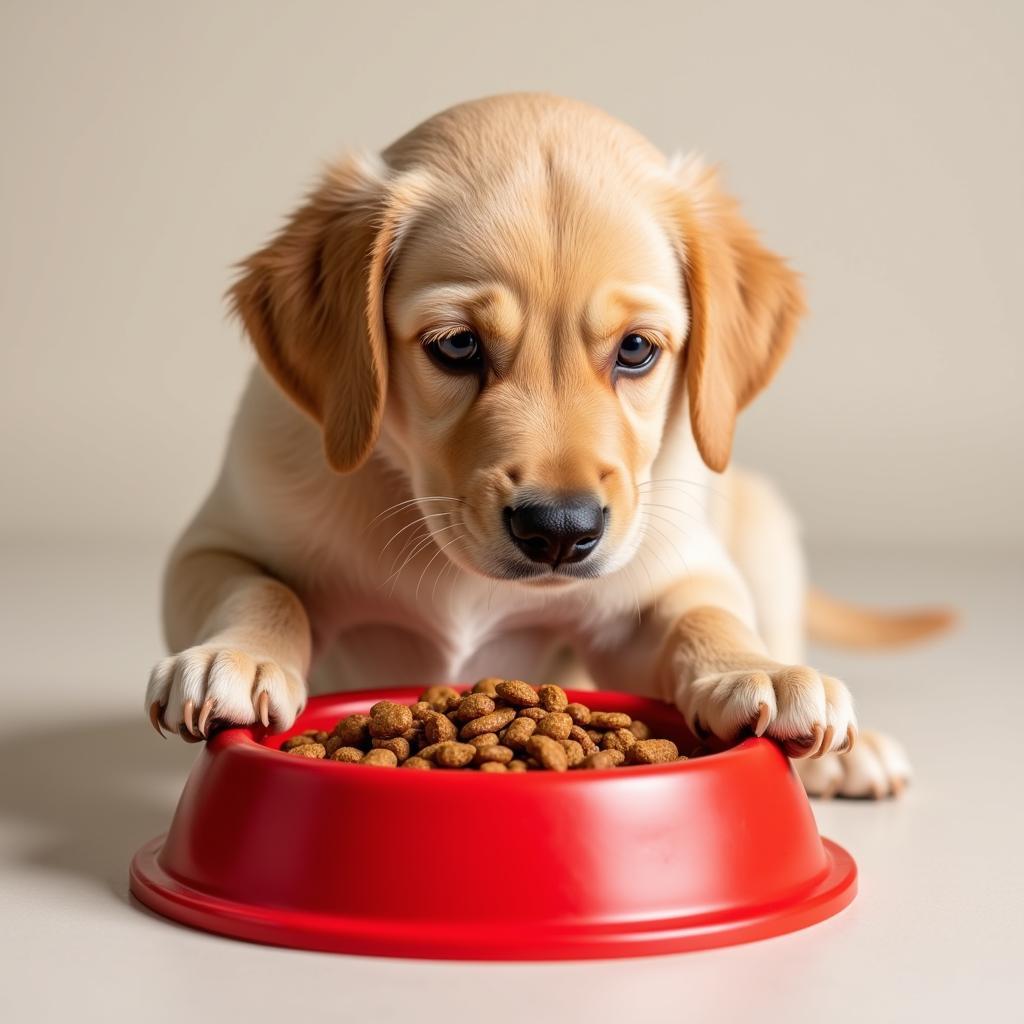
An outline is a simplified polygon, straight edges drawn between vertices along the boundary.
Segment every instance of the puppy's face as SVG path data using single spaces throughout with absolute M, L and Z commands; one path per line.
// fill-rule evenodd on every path
M 415 495 L 425 498 L 426 523 L 448 555 L 463 567 L 488 576 L 546 586 L 604 574 L 624 564 L 638 545 L 637 485 L 646 479 L 661 444 L 688 322 L 679 256 L 650 202 L 634 189 L 595 191 L 571 166 L 562 166 L 488 188 L 470 203 L 434 202 L 401 246 L 386 294 L 390 379 L 384 434 L 410 476 Z
M 707 466 L 720 472 L 728 462 L 736 415 L 768 381 L 789 346 L 803 303 L 795 276 L 759 242 L 712 174 L 693 161 L 675 167 L 629 128 L 586 106 L 545 96 L 509 96 L 466 104 L 432 118 L 386 151 L 380 163 L 352 158 L 335 166 L 272 242 L 247 260 L 231 296 L 262 361 L 287 394 L 322 426 L 327 461 L 338 472 L 354 471 L 377 450 L 404 470 L 439 549 L 469 571 L 533 585 L 557 585 L 609 573 L 626 562 L 639 544 L 638 492 L 686 400 L 693 438 Z

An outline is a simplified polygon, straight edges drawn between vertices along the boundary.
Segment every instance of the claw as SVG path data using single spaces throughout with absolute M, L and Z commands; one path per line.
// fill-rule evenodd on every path
M 891 795 L 895 797 L 900 797 L 906 788 L 907 783 L 905 779 L 900 777 L 893 777 L 890 782 Z
M 260 721 L 265 728 L 269 728 L 270 724 L 269 709 L 269 695 L 265 690 L 259 694 L 257 701 L 257 712 Z
M 183 723 L 188 732 L 196 737 L 196 732 L 194 724 L 194 700 L 188 699 L 184 702 L 183 709 Z
M 834 727 L 830 724 L 825 730 L 823 738 L 817 751 L 810 756 L 814 759 L 820 758 L 830 749 L 834 734 Z
M 758 737 L 762 736 L 770 723 L 771 713 L 771 709 L 767 704 L 763 702 L 759 704 L 759 713 L 757 721 L 754 727 L 754 735 Z
M 203 738 L 207 738 L 207 728 L 214 704 L 213 698 L 207 698 L 200 711 L 197 727 L 199 733 Z
M 184 724 L 178 726 L 178 732 L 182 739 L 189 743 L 197 743 L 202 741 L 202 738 L 188 731 Z
M 162 738 L 166 739 L 162 726 L 161 717 L 161 710 L 159 701 L 155 701 L 150 705 L 149 716 L 152 726 Z
M 820 749 L 824 730 L 820 724 L 814 726 L 812 735 L 807 742 L 801 742 L 797 740 L 787 740 L 782 744 L 789 758 L 803 758 L 812 755 Z
M 850 725 L 848 729 L 844 744 L 840 747 L 837 753 L 844 754 L 849 753 L 853 748 L 856 742 L 858 734 L 856 726 Z

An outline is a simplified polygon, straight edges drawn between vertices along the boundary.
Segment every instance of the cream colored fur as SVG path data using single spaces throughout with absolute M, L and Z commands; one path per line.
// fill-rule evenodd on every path
M 154 721 L 194 739 L 218 722 L 290 725 L 311 693 L 385 685 L 422 686 L 489 675 L 565 681 L 567 649 L 598 687 L 627 690 L 676 702 L 693 729 L 728 743 L 753 730 L 778 739 L 793 758 L 812 758 L 805 780 L 810 791 L 881 795 L 903 784 L 909 767 L 881 740 L 871 771 L 847 753 L 857 733 L 852 698 L 843 683 L 803 664 L 805 573 L 796 527 L 785 505 L 766 481 L 725 467 L 736 413 L 768 379 L 784 353 L 801 305 L 794 278 L 764 249 L 699 165 L 671 166 L 628 130 L 586 107 L 544 97 L 506 97 L 454 109 L 397 143 L 378 165 L 364 160 L 336 170 L 268 248 L 251 259 L 234 297 L 263 363 L 254 369 L 231 434 L 220 479 L 170 557 L 164 603 L 169 657 L 155 666 L 145 699 Z M 525 489 L 558 487 L 565 481 L 600 492 L 613 515 L 591 578 L 556 574 L 510 581 L 497 566 L 511 563 L 500 509 Z M 450 379 L 427 362 L 421 339 L 438 323 L 486 317 L 496 373 L 487 387 Z M 662 357 L 647 379 L 607 386 L 602 353 L 635 321 L 656 336 Z M 542 141 L 533 164 L 532 124 Z

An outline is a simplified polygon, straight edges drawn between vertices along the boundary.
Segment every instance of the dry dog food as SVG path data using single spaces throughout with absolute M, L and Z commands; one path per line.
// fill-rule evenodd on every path
M 671 740 L 652 737 L 648 726 L 624 713 L 593 711 L 583 704 L 569 701 L 563 688 L 551 684 L 535 688 L 524 681 L 489 678 L 479 681 L 468 694 L 461 694 L 448 686 L 429 687 L 412 706 L 389 701 L 378 701 L 367 714 L 346 715 L 330 732 L 310 729 L 283 742 L 281 750 L 299 757 L 420 770 L 477 770 L 490 773 L 608 769 L 623 766 L 658 764 L 685 759 Z

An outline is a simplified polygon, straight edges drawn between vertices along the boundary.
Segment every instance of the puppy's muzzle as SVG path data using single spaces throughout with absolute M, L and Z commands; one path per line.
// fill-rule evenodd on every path
M 531 561 L 548 564 L 555 568 L 563 564 L 577 563 L 587 558 L 598 546 L 605 529 L 608 511 L 592 495 L 577 495 L 550 502 L 530 503 L 504 509 L 506 526 L 514 543 Z

